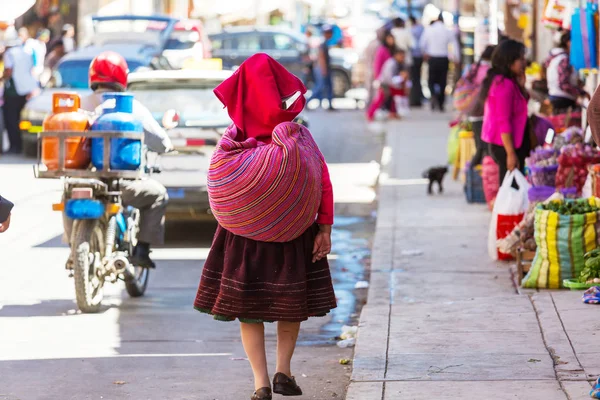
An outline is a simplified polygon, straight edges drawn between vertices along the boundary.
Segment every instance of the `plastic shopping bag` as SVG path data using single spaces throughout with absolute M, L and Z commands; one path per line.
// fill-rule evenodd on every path
M 459 137 L 459 133 L 461 130 L 460 124 L 457 125 L 451 128 L 450 133 L 448 139 L 447 147 L 448 157 L 448 164 L 453 165 L 457 159 L 459 151 L 459 143 L 460 141 Z
M 523 174 L 517 169 L 507 173 L 499 190 L 494 205 L 488 238 L 488 252 L 490 257 L 494 260 L 509 260 L 513 257 L 509 254 L 501 253 L 497 247 L 497 240 L 506 237 L 511 233 L 515 226 L 519 224 L 528 208 L 529 202 L 528 197 L 528 193 L 530 186 Z M 513 182 L 515 182 L 518 188 L 513 188 Z

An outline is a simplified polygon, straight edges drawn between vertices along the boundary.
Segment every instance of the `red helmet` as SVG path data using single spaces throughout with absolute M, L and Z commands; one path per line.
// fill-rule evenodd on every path
M 94 91 L 99 84 L 104 84 L 109 86 L 113 85 L 120 90 L 125 90 L 127 86 L 128 65 L 125 59 L 118 53 L 110 51 L 107 51 L 100 54 L 94 58 L 90 65 L 89 72 L 89 80 L 90 86 Z

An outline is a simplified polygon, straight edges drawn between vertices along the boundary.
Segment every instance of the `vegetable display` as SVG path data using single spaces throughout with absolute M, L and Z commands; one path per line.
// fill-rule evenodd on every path
M 567 187 L 576 187 L 579 194 L 585 183 L 588 173 L 588 166 L 592 164 L 600 163 L 600 154 L 589 146 L 580 144 L 568 145 L 562 148 L 558 161 L 559 165 L 556 176 L 556 187 L 560 189 Z
M 592 205 L 585 199 L 576 200 L 567 202 L 559 201 L 553 201 L 546 204 L 542 204 L 541 207 L 543 210 L 552 211 L 557 213 L 561 215 L 578 215 L 596 212 L 600 211 L 600 208 L 595 205 Z
M 600 283 L 600 247 L 585 254 L 584 258 L 585 260 L 585 266 L 580 275 L 579 280 L 582 283 L 593 284 Z
M 544 149 L 540 147 L 532 151 L 530 155 L 526 160 L 526 165 L 530 182 L 535 186 L 555 186 L 556 175 L 558 168 L 558 151 L 553 149 Z

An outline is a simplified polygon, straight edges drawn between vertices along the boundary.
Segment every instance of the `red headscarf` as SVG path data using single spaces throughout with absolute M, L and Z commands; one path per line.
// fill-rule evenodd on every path
M 300 79 L 285 69 L 282 65 L 266 54 L 259 53 L 252 56 L 240 65 L 234 74 L 214 89 L 215 94 L 227 109 L 229 115 L 238 129 L 242 131 L 243 136 L 235 138 L 242 141 L 249 138 L 255 138 L 264 142 L 270 142 L 273 130 L 279 124 L 285 122 L 291 122 L 304 108 L 306 101 L 304 96 L 306 88 Z M 298 92 L 302 94 L 287 110 L 282 108 L 283 100 Z

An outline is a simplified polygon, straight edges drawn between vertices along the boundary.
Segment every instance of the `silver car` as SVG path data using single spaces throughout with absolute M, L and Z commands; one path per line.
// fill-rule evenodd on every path
M 231 75 L 231 71 L 209 71 L 179 70 L 175 71 L 146 71 L 129 74 L 129 91 L 152 112 L 157 121 L 162 122 L 165 112 L 175 110 L 179 116 L 179 125 L 168 131 L 176 152 L 161 156 L 159 161 L 162 173 L 152 176 L 167 188 L 169 196 L 169 205 L 167 211 L 167 219 L 197 220 L 212 218 L 206 189 L 207 175 L 210 159 L 219 139 L 231 122 L 227 113 L 222 104 L 213 93 L 214 88 Z

